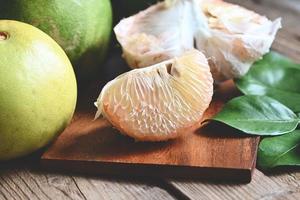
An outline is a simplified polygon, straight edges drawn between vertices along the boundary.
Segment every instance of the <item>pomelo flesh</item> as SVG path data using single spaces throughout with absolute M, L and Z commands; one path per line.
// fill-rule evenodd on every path
M 96 117 L 102 115 L 107 119 L 122 133 L 140 141 L 162 141 L 176 138 L 194 129 L 199 127 L 199 123 L 205 110 L 207 109 L 211 101 L 213 92 L 213 81 L 209 66 L 206 58 L 200 51 L 192 50 L 180 56 L 158 64 L 144 68 L 133 70 L 121 75 L 107 84 L 102 90 L 96 103 L 98 110 Z

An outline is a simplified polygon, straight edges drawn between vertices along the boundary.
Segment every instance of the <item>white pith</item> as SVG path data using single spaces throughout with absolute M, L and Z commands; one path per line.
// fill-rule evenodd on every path
M 281 25 L 280 18 L 272 22 L 265 17 L 244 8 L 218 0 L 170 0 L 165 2 L 159 3 L 131 17 L 122 20 L 114 29 L 118 40 L 122 46 L 124 58 L 132 68 L 139 68 L 151 65 L 181 55 L 186 51 L 190 49 L 196 48 L 203 52 L 209 60 L 210 67 L 216 82 L 238 77 L 244 75 L 255 61 L 260 59 L 264 54 L 268 52 L 274 40 L 276 34 Z

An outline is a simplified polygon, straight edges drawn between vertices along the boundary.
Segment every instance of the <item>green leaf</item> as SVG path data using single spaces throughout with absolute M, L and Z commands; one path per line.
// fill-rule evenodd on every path
M 283 134 L 288 133 L 296 129 L 299 122 L 300 121 L 297 115 L 294 113 L 287 107 L 276 100 L 266 96 L 247 95 L 245 96 L 237 97 L 228 102 L 224 107 L 212 120 L 219 121 L 244 132 L 248 134 L 259 135 L 279 135 Z
M 291 109 L 296 113 L 300 113 L 300 65 L 294 63 L 289 59 L 275 52 L 272 52 L 266 55 L 265 55 L 263 59 L 259 61 L 254 64 L 246 75 L 240 79 L 236 81 L 236 85 L 244 94 L 249 95 L 264 95 L 269 96 L 279 101 L 287 106 Z
M 263 168 L 267 169 L 268 168 L 272 168 L 278 166 L 299 166 L 300 164 L 300 130 L 296 130 L 292 132 L 285 135 L 273 137 L 266 138 L 262 140 L 259 146 L 258 157 L 258 165 Z

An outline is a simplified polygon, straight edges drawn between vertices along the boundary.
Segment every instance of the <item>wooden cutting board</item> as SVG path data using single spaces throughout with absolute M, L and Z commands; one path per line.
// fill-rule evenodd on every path
M 258 137 L 249 137 L 239 133 L 238 131 L 218 124 L 208 124 L 193 132 L 188 132 L 182 137 L 172 141 L 156 143 L 136 142 L 132 139 L 128 137 L 120 135 L 116 129 L 112 128 L 106 120 L 100 119 L 93 121 L 96 110 L 93 105 L 100 90 L 95 83 L 90 89 L 82 93 L 78 103 L 77 109 L 74 118 L 69 126 L 57 139 L 44 154 L 41 160 L 42 166 L 52 170 L 59 170 L 108 175 L 141 176 L 183 178 L 191 178 L 196 179 L 200 178 L 219 179 L 236 180 L 247 182 L 251 181 L 251 175 L 256 163 L 256 156 L 259 139 Z M 213 100 L 203 119 L 209 118 L 218 112 L 222 107 L 225 102 L 234 96 L 239 95 L 231 80 L 217 87 Z

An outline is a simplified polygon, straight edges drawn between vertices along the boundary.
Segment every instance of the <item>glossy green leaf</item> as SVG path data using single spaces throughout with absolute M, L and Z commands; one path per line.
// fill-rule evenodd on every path
M 279 135 L 283 134 L 288 133 L 296 129 L 299 122 L 298 116 L 292 112 L 289 108 L 272 98 L 265 96 L 247 95 L 245 96 L 237 97 L 228 102 L 224 107 L 212 120 L 218 121 L 226 124 L 237 129 L 249 134 L 260 135 Z
M 292 132 L 281 136 L 279 136 L 266 138 L 262 140 L 259 146 L 258 157 L 258 165 L 263 168 L 272 168 L 278 166 L 299 166 L 300 164 L 300 130 L 296 130 Z
M 294 63 L 289 59 L 275 52 L 272 52 L 266 55 L 265 55 L 263 59 L 255 63 L 246 75 L 240 79 L 235 81 L 237 86 L 244 94 L 249 95 L 264 95 L 269 96 L 279 101 L 290 108 L 296 113 L 300 113 L 300 65 Z

